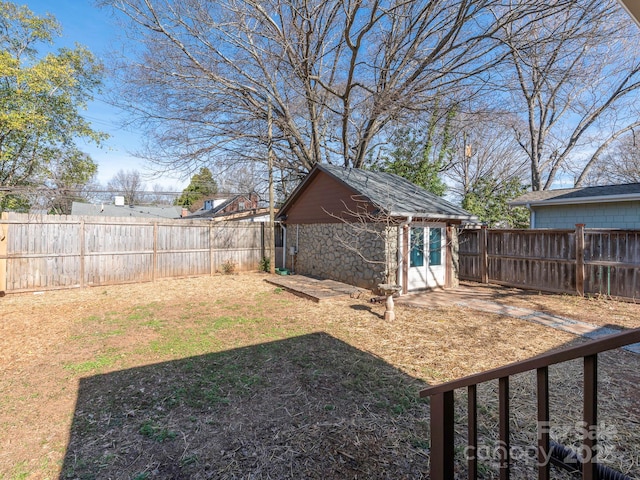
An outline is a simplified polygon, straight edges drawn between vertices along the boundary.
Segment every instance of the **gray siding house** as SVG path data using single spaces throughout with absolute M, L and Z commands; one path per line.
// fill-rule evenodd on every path
M 526 206 L 530 211 L 530 228 L 540 228 L 571 229 L 577 224 L 584 224 L 588 228 L 640 229 L 640 183 L 628 184 L 587 187 L 530 192 L 515 199 L 508 204 L 512 206 Z
M 477 220 L 470 213 L 394 174 L 316 164 L 280 209 L 278 218 L 285 230 L 286 267 L 297 273 L 331 279 L 374 290 L 379 283 L 392 283 L 401 285 L 404 292 L 429 288 L 456 286 L 458 281 L 457 254 L 457 226 L 463 222 Z

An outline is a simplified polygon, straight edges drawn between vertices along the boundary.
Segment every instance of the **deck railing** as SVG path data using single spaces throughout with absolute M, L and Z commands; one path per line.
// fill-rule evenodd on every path
M 420 397 L 431 397 L 430 423 L 431 427 L 431 466 L 430 479 L 435 480 L 448 480 L 454 478 L 454 390 L 467 387 L 468 393 L 468 453 L 468 479 L 476 479 L 478 471 L 477 456 L 478 439 L 477 418 L 477 385 L 489 381 L 498 379 L 499 423 L 499 479 L 506 480 L 510 479 L 509 406 L 509 378 L 514 375 L 535 370 L 537 374 L 538 463 L 538 480 L 550 480 L 550 446 L 549 429 L 540 427 L 549 424 L 549 366 L 581 358 L 584 362 L 583 413 L 584 426 L 583 452 L 596 452 L 596 441 L 594 433 L 597 423 L 597 366 L 599 353 L 640 342 L 640 328 L 598 339 L 591 342 L 544 354 L 519 362 L 425 389 L 420 392 Z M 598 473 L 595 455 L 589 455 L 582 460 L 582 480 L 597 480 Z

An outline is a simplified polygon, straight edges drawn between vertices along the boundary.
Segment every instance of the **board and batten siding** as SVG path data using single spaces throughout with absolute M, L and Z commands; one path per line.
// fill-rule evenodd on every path
M 305 190 L 301 192 L 299 197 L 295 199 L 287 213 L 286 223 L 290 225 L 297 224 L 319 224 L 340 223 L 346 221 L 358 221 L 353 215 L 349 215 L 349 211 L 356 211 L 364 205 L 354 200 L 356 193 L 335 179 L 322 172 L 318 172 L 316 176 L 311 181 Z
M 162 278 L 207 275 L 220 271 L 225 263 L 233 263 L 236 271 L 256 271 L 265 253 L 263 224 L 244 222 L 212 222 L 189 220 L 154 220 L 135 218 L 59 216 L 38 216 L 26 214 L 3 213 L 0 222 L 0 292 L 18 292 L 151 281 Z

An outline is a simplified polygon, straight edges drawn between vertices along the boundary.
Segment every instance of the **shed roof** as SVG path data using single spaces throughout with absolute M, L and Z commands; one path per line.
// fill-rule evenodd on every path
M 279 216 L 283 216 L 290 207 L 307 187 L 315 176 L 321 173 L 328 175 L 343 184 L 357 195 L 367 198 L 371 203 L 391 216 L 433 218 L 472 221 L 478 220 L 475 216 L 463 209 L 395 174 L 362 170 L 362 169 L 347 168 L 325 164 L 316 164 L 307 176 L 289 197 L 281 209 Z
M 640 200 L 640 183 L 625 184 L 585 187 L 551 190 L 529 192 L 509 202 L 509 206 L 530 206 L 563 204 L 572 204 L 595 203 L 629 201 L 636 201 Z

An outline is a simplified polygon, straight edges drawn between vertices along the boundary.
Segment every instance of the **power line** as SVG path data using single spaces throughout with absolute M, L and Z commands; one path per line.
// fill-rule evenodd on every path
M 74 188 L 46 187 L 41 186 L 37 187 L 21 186 L 0 186 L 0 192 L 11 194 L 14 193 L 16 194 L 25 193 L 35 194 L 39 193 L 54 194 L 61 191 L 65 192 L 57 196 L 69 196 L 75 194 L 107 194 L 118 195 L 123 192 L 127 192 L 127 188 L 121 189 L 96 189 Z M 143 190 L 134 190 L 130 193 L 137 195 L 154 195 L 158 196 L 165 195 L 169 196 L 194 195 L 202 195 L 201 192 L 193 191 L 165 191 Z M 222 198 L 230 196 L 249 194 L 251 192 L 217 192 L 219 193 L 203 195 L 209 197 L 218 197 Z

